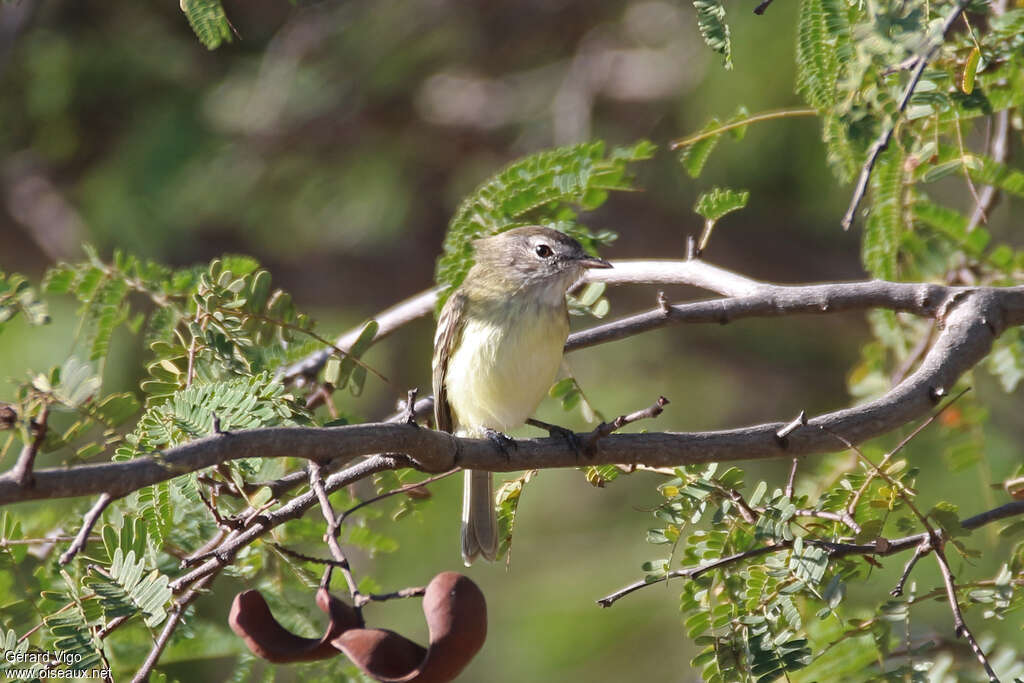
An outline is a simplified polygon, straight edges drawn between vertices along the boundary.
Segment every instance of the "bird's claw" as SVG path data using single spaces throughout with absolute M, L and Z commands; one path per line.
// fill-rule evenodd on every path
M 548 430 L 551 437 L 558 436 L 565 440 L 567 444 L 575 453 L 577 461 L 580 459 L 580 456 L 585 454 L 583 441 L 579 437 L 573 430 L 555 425 L 551 425 Z
M 549 436 L 553 437 L 557 436 L 563 439 L 574 452 L 578 461 L 581 455 L 590 455 L 582 439 L 573 431 L 567 428 L 545 422 L 535 419 L 529 419 L 527 423 L 544 430 L 548 432 Z
M 484 431 L 486 436 L 501 452 L 505 456 L 507 460 L 510 458 L 510 451 L 517 449 L 517 442 L 502 432 L 486 427 Z

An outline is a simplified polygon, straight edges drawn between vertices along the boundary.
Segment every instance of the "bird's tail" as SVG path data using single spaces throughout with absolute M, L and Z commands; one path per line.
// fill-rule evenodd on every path
M 466 566 L 470 566 L 479 554 L 489 561 L 493 561 L 497 555 L 498 543 L 497 521 L 492 491 L 493 475 L 490 471 L 478 471 L 466 470 L 464 477 L 464 492 L 461 533 L 462 558 Z

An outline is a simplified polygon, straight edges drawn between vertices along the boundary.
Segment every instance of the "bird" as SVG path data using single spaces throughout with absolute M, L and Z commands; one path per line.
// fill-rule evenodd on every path
M 462 436 L 493 439 L 507 456 L 512 442 L 505 434 L 528 420 L 558 375 L 569 328 L 566 294 L 589 268 L 611 268 L 609 261 L 589 255 L 577 240 L 553 228 L 527 225 L 473 241 L 474 262 L 460 286 L 449 296 L 438 317 L 432 362 L 435 428 Z M 465 470 L 461 532 L 461 557 L 468 567 L 478 555 L 494 561 L 499 547 L 492 472 Z

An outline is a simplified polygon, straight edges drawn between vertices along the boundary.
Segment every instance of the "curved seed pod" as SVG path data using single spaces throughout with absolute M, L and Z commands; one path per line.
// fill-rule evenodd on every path
M 453 572 L 441 572 L 426 587 L 423 603 L 430 641 L 427 649 L 393 631 L 363 628 L 358 612 L 320 588 L 315 599 L 319 607 L 331 617 L 327 632 L 319 639 L 300 637 L 284 628 L 273 616 L 265 600 L 258 591 L 251 590 L 238 594 L 233 602 L 229 618 L 230 627 L 242 638 L 253 653 L 271 662 L 284 663 L 322 659 L 343 653 L 366 674 L 383 683 L 449 683 L 460 673 L 482 647 L 486 638 L 487 622 L 485 598 L 477 585 L 466 576 Z
M 325 635 L 318 639 L 300 637 L 285 629 L 273 616 L 265 600 L 257 590 L 244 591 L 236 596 L 232 604 L 228 620 L 232 630 L 243 639 L 254 654 L 274 663 L 283 663 L 324 659 L 336 655 L 337 651 L 331 644 L 332 640 L 345 631 L 363 625 L 353 607 L 332 596 L 324 589 L 319 589 L 316 596 L 317 605 L 331 618 Z
M 453 572 L 442 572 L 435 577 L 426 588 L 423 605 L 429 632 L 430 644 L 423 657 L 423 648 L 395 633 L 374 629 L 352 629 L 343 633 L 332 641 L 335 646 L 346 654 L 359 668 L 372 677 L 385 683 L 446 683 L 454 679 L 480 650 L 486 638 L 487 622 L 485 599 L 478 586 L 466 576 Z

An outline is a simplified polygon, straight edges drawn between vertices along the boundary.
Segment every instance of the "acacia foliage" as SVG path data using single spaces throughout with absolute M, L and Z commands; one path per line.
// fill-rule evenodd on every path
M 640 566 L 650 581 L 765 546 L 779 547 L 670 584 L 682 614 L 681 635 L 702 648 L 693 663 L 707 680 L 792 680 L 978 678 L 981 671 L 971 654 L 943 639 L 913 639 L 917 606 L 941 594 L 923 584 L 891 599 L 873 584 L 879 567 L 859 555 L 831 559 L 822 542 L 867 542 L 923 530 L 908 501 L 924 499 L 924 517 L 950 537 L 949 552 L 963 560 L 956 594 L 976 632 L 986 633 L 986 623 L 1019 620 L 1024 563 L 1021 520 L 999 525 L 999 568 L 987 574 L 971 571 L 983 540 L 961 528 L 959 519 L 978 510 L 929 498 L 918 486 L 920 468 L 904 456 L 869 447 L 864 453 L 882 472 L 848 454 L 798 476 L 792 495 L 779 481 L 753 478 L 737 467 L 678 468 L 658 484 L 657 524 L 647 538 L 662 553 Z M 117 252 L 108 260 L 87 249 L 82 262 L 54 266 L 37 289 L 17 275 L 0 277 L 0 327 L 18 316 L 37 326 L 48 322 L 43 295 L 77 301 L 79 322 L 74 354 L 30 375 L 5 399 L 15 417 L 0 447 L 9 462 L 33 437 L 32 422 L 46 407 L 56 415 L 40 448 L 48 463 L 74 464 L 147 454 L 221 430 L 295 424 L 323 425 L 360 418 L 309 407 L 318 391 L 360 393 L 370 371 L 359 359 L 377 332 L 372 322 L 349 355 L 338 355 L 322 380 L 286 388 L 274 375 L 281 366 L 325 344 L 314 324 L 250 257 L 226 256 L 207 265 L 177 270 Z M 1023 12 L 974 3 L 965 14 L 972 27 L 938 37 L 935 29 L 955 6 L 948 3 L 847 3 L 842 0 L 804 0 L 796 29 L 797 91 L 818 113 L 825 151 L 838 182 L 850 182 L 865 162 L 870 146 L 888 126 L 896 132 L 872 170 L 861 251 L 869 273 L 889 279 L 961 281 L 1000 285 L 1020 282 L 1024 254 L 971 220 L 971 204 L 947 199 L 950 179 L 995 187 L 1014 198 L 1024 194 L 1024 174 L 991 154 L 977 132 L 1002 111 L 1017 116 L 1024 88 L 1021 60 Z M 138 667 L 172 607 L 171 581 L 185 573 L 179 559 L 200 549 L 217 531 L 218 522 L 286 499 L 265 484 L 302 464 L 251 459 L 144 488 L 108 507 L 85 550 L 66 567 L 57 566 L 45 535 L 79 528 L 85 505 L 48 506 L 42 515 L 9 510 L 0 519 L 0 562 L 18 581 L 0 609 L 4 641 L 10 649 L 60 649 L 125 672 Z M 453 218 L 437 272 L 439 284 L 455 286 L 469 267 L 471 239 L 530 221 L 552 224 L 597 247 L 615 236 L 584 229 L 578 214 L 598 208 L 612 191 L 634 189 L 629 169 L 655 152 L 649 142 L 613 149 L 596 142 L 540 152 L 510 164 L 467 197 Z M 280 620 L 313 629 L 301 595 L 317 585 L 319 569 L 266 543 L 241 554 L 224 572 L 263 589 Z M 869 317 L 875 337 L 850 375 L 850 395 L 862 399 L 882 392 L 930 331 L 928 323 L 880 310 Z M 985 475 L 984 406 L 970 393 L 938 424 L 946 468 Z M 124 328 L 146 353 L 145 378 L 135 392 L 107 392 L 103 372 L 116 330 Z M 398 544 L 376 524 L 387 508 L 368 506 L 347 518 L 340 542 L 375 556 L 399 552 Z M 1008 392 L 1024 377 L 1024 349 L 1019 331 L 1001 336 L 988 364 Z M 697 179 L 726 126 L 740 142 L 747 114 L 742 110 L 681 151 L 683 169 Z M 220 618 L 199 612 L 186 620 L 194 658 L 225 645 L 239 651 Z M 219 2 L 183 3 L 200 36 L 209 47 L 231 36 Z M 323 524 L 312 516 L 282 525 L 274 542 L 322 556 Z M 712 47 L 731 60 L 731 38 L 720 3 L 700 5 L 703 33 Z M 747 203 L 745 193 L 714 187 L 698 201 L 698 212 L 712 223 Z M 1024 672 L 1015 639 L 982 640 L 999 673 L 1009 679 Z M 903 111 L 897 105 L 910 80 L 909 69 L 893 69 L 940 39 L 943 43 Z M 597 404 L 570 378 L 551 388 L 566 410 L 581 409 L 588 420 L 602 419 Z M 529 472 L 499 490 L 506 549 Z M 574 310 L 604 316 L 609 305 L 598 286 L 579 294 Z M 302 670 L 310 681 L 353 675 L 340 659 Z M 375 490 L 388 491 L 419 477 L 405 469 L 375 476 Z M 401 497 L 391 503 L 394 518 L 417 518 L 423 500 Z M 625 473 L 616 467 L 586 468 L 587 481 L 605 487 Z M 873 608 L 846 600 L 852 588 L 873 590 Z M 338 508 L 356 503 L 353 493 L 341 491 L 333 499 Z M 248 676 L 253 662 L 240 654 L 238 676 Z M 363 590 L 376 590 L 372 576 L 362 574 Z

